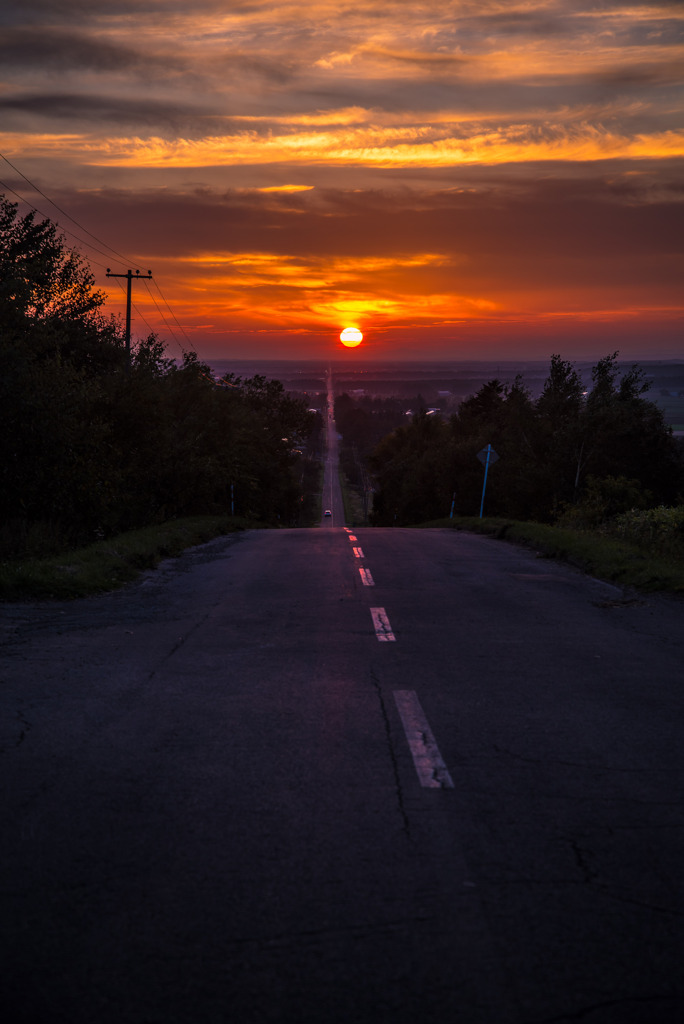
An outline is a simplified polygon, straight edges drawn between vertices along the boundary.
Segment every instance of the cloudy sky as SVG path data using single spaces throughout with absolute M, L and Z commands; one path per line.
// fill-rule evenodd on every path
M 617 348 L 627 358 L 682 356 L 684 217 L 684 6 L 680 0 L 659 3 L 601 0 L 370 0 L 363 3 L 262 0 L 119 0 L 115 5 L 81 0 L 5 0 L 0 18 L 0 153 L 0 188 L 14 201 L 18 193 L 77 236 L 113 311 L 122 309 L 122 292 L 104 270 L 151 269 L 161 292 L 135 284 L 134 332 L 191 341 L 203 357 L 318 357 L 337 353 L 341 328 L 359 326 L 366 339 L 353 358 L 544 358 L 557 351 L 567 358 L 594 358 Z M 80 228 L 49 204 L 47 197 L 78 222 Z

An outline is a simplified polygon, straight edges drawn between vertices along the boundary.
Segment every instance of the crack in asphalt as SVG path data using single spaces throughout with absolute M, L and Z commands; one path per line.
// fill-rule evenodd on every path
M 590 866 L 589 862 L 590 852 L 582 849 L 575 840 L 570 840 L 570 847 L 572 851 L 577 865 L 583 877 L 584 882 L 589 884 L 595 881 L 598 877 L 598 872 Z
M 620 904 L 635 906 L 660 914 L 667 915 L 677 918 L 684 917 L 684 910 L 679 910 L 670 906 L 666 907 L 641 900 L 617 892 L 608 885 L 597 881 L 593 878 L 574 879 L 555 877 L 544 879 L 539 879 L 528 877 L 518 877 L 505 879 L 488 877 L 481 874 L 478 881 L 478 886 L 482 888 L 488 886 L 501 889 L 516 886 L 525 886 L 542 888 L 547 887 L 565 887 L 570 888 L 591 885 L 593 891 L 608 899 Z
M 666 822 L 663 823 L 627 824 L 617 823 L 613 823 L 609 830 L 609 835 L 616 831 L 627 832 L 632 832 L 647 831 L 649 832 L 667 830 L 676 830 L 684 828 L 684 822 Z M 672 806 L 669 802 L 666 806 Z
M 594 1003 L 574 1011 L 551 1017 L 530 1019 L 520 1024 L 561 1024 L 561 1022 L 581 1020 L 594 1013 L 609 1008 L 639 1004 L 646 1004 L 661 1001 L 671 1002 L 675 997 L 674 995 L 664 995 L 659 993 L 650 995 L 626 997 Z
M 388 750 L 395 782 L 395 787 L 399 812 L 403 823 L 401 828 L 407 839 L 412 840 L 410 823 L 404 803 L 398 765 L 392 741 L 390 722 L 380 683 L 373 668 L 370 668 L 370 676 L 378 698 L 386 735 Z
M 548 765 L 553 764 L 576 768 L 584 769 L 594 772 L 599 771 L 629 774 L 681 774 L 683 770 L 679 768 L 674 769 L 662 768 L 627 768 L 581 762 L 568 761 L 552 758 L 535 758 L 526 756 L 494 744 L 493 749 L 499 754 L 534 765 Z
M 216 608 L 222 604 L 221 599 L 213 604 L 205 615 L 200 619 L 183 635 L 177 640 L 160 660 L 154 669 L 150 671 L 147 677 L 147 681 L 151 682 L 160 670 L 189 639 L 200 627 L 204 625 Z
M 660 914 L 672 916 L 679 918 L 684 917 L 684 912 L 671 907 L 664 907 L 626 896 L 621 895 L 612 890 L 605 884 L 595 884 L 593 888 L 601 893 L 601 894 L 617 903 L 636 906 Z
M 23 727 L 15 745 L 17 747 L 21 745 L 26 737 L 27 733 L 31 731 L 32 725 L 25 716 L 21 710 L 17 710 L 16 716 Z

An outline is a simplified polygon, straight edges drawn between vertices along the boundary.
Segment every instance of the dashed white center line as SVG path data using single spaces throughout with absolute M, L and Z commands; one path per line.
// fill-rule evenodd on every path
M 396 638 L 393 632 L 387 615 L 384 608 L 372 608 L 370 609 L 377 640 L 383 642 L 395 641 Z
M 353 550 L 355 557 L 359 558 L 363 558 L 365 557 L 363 551 L 360 547 L 354 547 Z
M 402 722 L 421 786 L 428 788 L 454 788 L 454 784 L 441 755 L 415 691 L 394 691 L 394 697 Z
M 363 568 L 359 568 L 359 572 L 364 586 L 374 586 L 374 581 L 371 573 L 369 569 Z

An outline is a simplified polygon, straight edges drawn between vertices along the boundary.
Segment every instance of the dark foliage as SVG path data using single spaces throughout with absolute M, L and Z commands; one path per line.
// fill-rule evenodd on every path
M 484 470 L 475 456 L 490 442 L 500 458 L 488 475 L 485 513 L 551 523 L 588 500 L 596 517 L 597 494 L 605 494 L 605 515 L 616 514 L 619 501 L 636 501 L 636 493 L 654 504 L 680 502 L 684 489 L 684 456 L 659 408 L 642 396 L 648 387 L 638 365 L 621 373 L 615 352 L 599 361 L 592 372 L 592 386 L 587 394 L 575 368 L 558 355 L 552 356 L 549 374 L 540 398 L 534 403 L 519 376 L 511 387 L 491 379 L 447 421 L 421 414 L 379 442 L 369 461 L 377 483 L 372 521 L 377 525 L 406 525 L 448 516 L 453 501 L 456 514 L 475 515 L 479 512 Z M 628 487 L 611 484 L 615 479 L 629 481 Z
M 154 335 L 137 343 L 127 370 L 121 324 L 102 315 L 103 295 L 94 290 L 91 273 L 78 254 L 68 249 L 49 220 L 37 223 L 33 214 L 20 218 L 15 205 L 0 198 L 0 347 L 3 371 L 0 380 L 0 552 L 5 558 L 29 550 L 47 551 L 180 516 L 230 511 L 273 524 L 298 525 L 311 517 L 315 497 L 302 491 L 302 482 L 313 475 L 304 469 L 307 437 L 319 427 L 303 401 L 286 395 L 281 384 L 258 376 L 245 381 L 230 375 L 218 384 L 194 354 L 186 354 L 181 365 L 166 356 L 163 345 Z
M 372 482 L 368 472 L 369 456 L 380 440 L 406 422 L 408 410 L 424 410 L 425 404 L 421 396 L 410 399 L 363 396 L 356 399 L 345 393 L 336 398 L 334 410 L 336 426 L 342 437 L 339 453 L 340 465 L 349 485 L 357 494 L 364 510 L 364 522 L 366 522 L 370 502 Z

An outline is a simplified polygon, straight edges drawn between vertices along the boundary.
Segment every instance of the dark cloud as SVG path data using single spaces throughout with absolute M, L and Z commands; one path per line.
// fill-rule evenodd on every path
M 684 80 L 684 65 L 679 59 L 670 61 L 644 62 L 637 64 L 619 64 L 607 69 L 583 75 L 583 81 L 601 83 L 616 86 L 633 86 L 640 89 L 645 86 L 661 84 L 682 84 Z
M 571 29 L 563 15 L 563 8 L 558 8 L 556 14 L 552 11 L 508 11 L 500 9 L 485 13 L 468 16 L 459 21 L 459 37 L 480 41 L 483 37 L 499 36 L 510 37 L 553 37 L 568 33 Z
M 597 5 L 584 2 L 577 4 L 567 2 L 527 11 L 510 11 L 499 9 L 466 17 L 459 25 L 459 33 L 472 41 L 495 37 L 508 37 L 549 38 L 553 44 L 560 37 L 592 37 L 605 28 L 609 29 L 615 44 L 623 46 L 660 46 L 681 43 L 684 36 L 684 26 L 681 20 L 681 5 L 663 3 L 653 7 L 651 16 L 645 16 L 643 3 L 608 3 Z
M 155 50 L 147 46 L 128 46 L 112 42 L 94 32 L 77 32 L 59 27 L 37 28 L 18 27 L 5 30 L 0 39 L 0 63 L 6 70 L 18 72 L 21 78 L 25 72 L 67 73 L 74 78 L 81 72 L 95 73 L 101 78 L 133 74 L 142 80 L 153 80 L 161 85 L 184 81 L 192 91 L 209 93 L 217 83 L 223 91 L 228 85 L 239 88 L 246 78 L 259 78 L 278 87 L 286 85 L 296 72 L 296 60 L 288 58 L 278 59 L 266 53 L 243 51 L 233 48 L 227 41 L 223 53 L 214 50 L 202 60 L 183 53 L 181 39 L 173 50 L 159 48 Z
M 13 162 L 52 197 L 56 183 L 78 183 L 55 199 L 121 252 L 135 252 L 158 272 L 173 267 L 179 292 L 215 273 L 211 303 L 221 302 L 221 273 L 230 282 L 244 273 L 219 255 L 226 252 L 255 254 L 246 264 L 277 269 L 252 275 L 257 283 L 276 278 L 281 257 L 290 272 L 279 281 L 285 314 L 293 294 L 305 305 L 308 279 L 321 289 L 342 259 L 351 282 L 338 295 L 440 295 L 445 323 L 450 323 L 451 295 L 486 302 L 505 292 L 508 310 L 582 310 L 585 295 L 599 308 L 629 308 L 636 300 L 680 308 L 684 196 L 684 162 L 662 156 L 681 151 L 680 90 L 684 69 L 677 50 L 684 32 L 681 3 L 640 0 L 493 0 L 319 0 L 315 5 L 299 0 L 121 0 L 114 7 L 86 0 L 5 0 L 2 9 L 0 108 Z M 354 257 L 382 269 L 354 275 Z M 236 289 L 231 296 L 248 314 L 254 291 L 242 297 Z M 296 185 L 315 188 L 305 192 L 258 192 Z
M 0 109 L 10 115 L 14 113 L 49 120 L 70 120 L 101 125 L 105 123 L 168 132 L 182 131 L 186 135 L 202 135 L 207 131 L 206 110 L 151 99 L 135 100 L 113 96 L 50 93 L 0 97 Z M 221 123 L 224 130 L 237 130 L 238 125 L 225 118 Z M 212 129 L 215 130 L 215 122 L 211 121 Z
M 626 20 L 621 26 L 619 22 L 616 27 L 617 42 L 622 46 L 637 47 L 642 48 L 676 46 L 684 42 L 684 24 L 681 19 L 682 10 L 680 6 L 679 13 L 681 18 L 658 17 L 654 14 L 650 19 L 642 18 L 637 21 Z
M 239 84 L 242 75 L 252 75 L 262 78 L 277 86 L 282 86 L 291 82 L 298 70 L 298 65 L 295 59 L 273 59 L 264 54 L 235 51 L 227 43 L 224 54 L 210 58 L 204 65 L 204 70 L 222 78 L 224 84 L 228 82 Z
M 529 182 L 515 194 L 495 187 L 449 192 L 420 193 L 406 189 L 354 191 L 328 190 L 324 193 L 271 194 L 232 192 L 222 196 L 204 191 L 143 195 L 100 193 L 87 214 L 113 231 L 125 201 L 128 243 L 144 251 L 148 238 L 154 238 L 157 251 L 165 250 L 185 259 L 204 252 L 266 252 L 305 257 L 368 257 L 430 252 L 458 260 L 460 276 L 521 279 L 560 286 L 571 262 L 574 278 L 592 288 L 608 280 L 616 284 L 615 268 L 619 266 L 626 287 L 649 276 L 654 260 L 680 274 L 684 245 L 684 195 L 659 198 L 627 187 L 628 178 L 614 182 L 599 178 L 582 182 L 558 178 L 535 183 Z M 93 199 L 78 197 L 77 202 L 92 204 Z
M 6 23 L 25 24 L 45 23 L 54 24 L 78 21 L 98 21 L 102 19 L 103 11 L 102 6 L 90 0 L 4 0 L 2 17 Z M 176 14 L 188 15 L 188 3 L 184 0 L 118 0 L 114 9 L 109 9 L 105 13 L 125 17 L 137 15 L 148 17 L 155 14 L 161 17 L 172 16 Z M 192 8 L 196 13 L 218 11 L 226 8 L 222 0 L 193 0 Z M 249 12 L 255 5 L 247 3 L 231 3 L 231 8 L 236 14 L 241 11 Z
M 368 50 L 368 55 L 378 57 L 382 59 L 428 71 L 433 74 L 455 74 L 467 69 L 473 62 L 471 57 L 437 52 L 410 51 Z
M 146 68 L 155 63 L 161 63 L 160 58 L 86 34 L 58 29 L 30 28 L 13 28 L 5 31 L 0 39 L 0 63 L 6 68 L 18 68 L 23 70 L 29 68 L 47 69 L 51 71 L 72 71 L 80 69 L 111 72 L 127 71 Z

